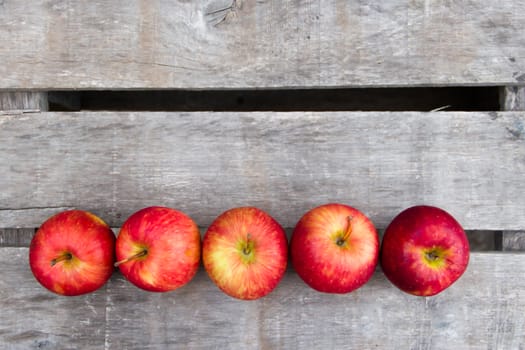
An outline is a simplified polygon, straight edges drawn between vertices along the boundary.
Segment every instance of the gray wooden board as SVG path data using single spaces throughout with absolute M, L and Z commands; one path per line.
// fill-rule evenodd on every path
M 512 111 L 525 111 L 525 87 L 511 86 L 513 87 L 503 87 L 504 91 L 501 95 L 503 100 L 502 107 L 503 110 Z M 525 251 L 525 231 L 504 231 L 502 235 L 502 249 L 505 251 Z
M 9 92 L 0 92 L 0 114 L 17 112 L 17 113 L 32 112 L 38 112 L 42 110 L 47 110 L 47 93 L 39 92 L 28 92 L 13 91 Z M 12 228 L 6 228 L 0 227 L 0 246 L 28 246 L 31 239 L 34 233 L 34 229 L 30 228 L 24 228 L 20 229 Z
M 502 236 L 502 250 L 507 251 L 525 251 L 525 231 L 503 231 Z
M 508 87 L 503 87 L 500 93 L 501 99 L 501 110 L 510 111 L 525 111 L 525 87 L 521 86 L 506 86 Z
M 33 236 L 35 232 L 35 228 L 0 228 L 0 247 L 10 246 L 13 247 L 28 247 Z
M 0 262 L 2 274 L 0 281 L 0 349 L 104 349 L 106 313 L 106 299 L 105 286 L 100 290 L 84 296 L 74 297 L 64 297 L 55 295 L 41 287 L 31 273 L 28 262 L 28 248 L 8 248 L 2 247 L 0 251 Z
M 473 84 L 480 85 L 523 84 L 525 76 L 525 2 L 512 0 L 428 1 L 395 0 L 373 3 L 366 1 L 328 0 L 275 1 L 235 0 L 176 1 L 155 0 L 105 1 L 32 1 L 29 7 L 25 2 L 5 0 L 0 3 L 0 89 L 181 88 L 233 88 L 441 85 Z
M 43 92 L 32 92 L 10 91 L 0 91 L 0 111 L 2 114 L 6 111 L 44 111 L 48 110 L 48 106 L 47 93 Z
M 310 112 L 306 113 L 228 113 L 192 112 L 176 113 L 83 112 L 79 113 L 49 113 L 0 116 L 0 208 L 0 228 L 37 227 L 51 214 L 69 208 L 92 210 L 116 228 L 134 211 L 149 205 L 162 205 L 178 208 L 194 218 L 199 226 L 206 226 L 224 210 L 238 206 L 253 205 L 269 212 L 285 227 L 293 227 L 302 214 L 314 206 L 335 201 L 355 206 L 369 215 L 379 228 L 384 228 L 397 213 L 409 206 L 423 203 L 440 206 L 449 211 L 468 229 L 485 230 L 501 229 L 518 230 L 525 228 L 525 203 L 523 174 L 525 170 L 525 113 L 518 112 L 463 113 L 459 112 L 421 113 Z
M 35 348 L 150 349 L 183 348 L 194 349 L 224 348 L 235 349 L 295 349 L 349 349 L 391 348 L 408 349 L 522 349 L 525 345 L 525 279 L 515 277 L 525 275 L 524 255 L 508 253 L 472 253 L 468 269 L 462 278 L 447 290 L 437 296 L 429 298 L 414 297 L 399 291 L 389 283 L 379 270 L 362 289 L 346 295 L 334 295 L 319 293 L 306 286 L 290 268 L 279 286 L 267 297 L 251 302 L 235 300 L 225 295 L 216 288 L 202 268 L 190 283 L 176 291 L 162 294 L 145 292 L 133 286 L 117 272 L 102 290 L 90 295 L 72 298 L 55 296 L 38 285 L 27 267 L 27 248 L 0 248 L 0 260 L 4 277 L 0 281 L 0 341 L 6 348 L 19 349 Z
M 38 112 L 42 110 L 47 110 L 47 93 L 41 92 L 29 92 L 12 91 L 8 92 L 0 92 L 0 114 L 13 113 L 13 111 L 17 111 L 17 113 L 34 112 Z M 0 246 L 28 246 L 35 230 L 31 228 L 23 228 L 19 229 L 13 228 L 6 228 L 0 227 Z

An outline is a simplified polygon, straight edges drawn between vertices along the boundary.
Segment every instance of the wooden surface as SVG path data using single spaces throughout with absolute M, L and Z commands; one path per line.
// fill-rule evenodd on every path
M 239 301 L 226 296 L 215 287 L 202 269 L 190 283 L 177 291 L 163 294 L 144 292 L 131 285 L 118 272 L 101 290 L 89 295 L 77 297 L 63 297 L 54 295 L 41 287 L 32 276 L 27 263 L 28 248 L 1 248 L 0 258 L 3 274 L 0 284 L 0 343 L 7 349 L 157 349 L 175 348 L 200 349 L 218 348 L 259 349 L 383 349 L 395 347 L 401 349 L 520 349 L 525 343 L 525 325 L 522 311 L 525 307 L 525 279 L 508 277 L 525 275 L 524 254 L 472 254 L 468 270 L 460 280 L 446 291 L 436 297 L 424 298 L 410 296 L 394 288 L 379 271 L 363 288 L 346 295 L 332 295 L 319 293 L 306 286 L 292 270 L 288 271 L 280 285 L 268 297 L 252 302 Z
M 502 234 L 502 251 L 525 251 L 525 231 L 504 231 Z
M 148 113 L 85 112 L 81 113 L 48 113 L 0 116 L 0 167 L 0 227 L 38 227 L 49 215 L 70 208 L 81 208 L 95 212 L 116 228 L 134 211 L 149 205 L 164 205 L 180 209 L 194 218 L 199 226 L 206 226 L 224 210 L 237 206 L 254 205 L 269 212 L 285 227 L 293 227 L 302 214 L 312 207 L 326 202 L 337 201 L 353 205 L 367 213 L 379 228 L 384 228 L 397 213 L 408 206 L 423 203 L 440 206 L 451 212 L 467 229 L 488 230 L 496 229 L 519 230 L 525 228 L 525 204 L 523 175 L 525 171 L 524 112 L 453 113 L 234 113 Z
M 35 228 L 53 213 L 72 208 L 92 210 L 117 229 L 131 212 L 148 205 L 168 205 L 189 213 L 203 228 L 225 209 L 242 205 L 256 205 L 269 212 L 290 231 L 300 216 L 314 205 L 337 200 L 363 209 L 381 230 L 402 208 L 419 203 L 438 205 L 452 212 L 469 232 L 469 237 L 508 250 L 524 250 L 525 174 L 525 1 L 423 1 L 393 0 L 378 4 L 340 0 L 269 1 L 265 0 L 143 1 L 34 1 L 29 5 L 20 1 L 0 0 L 0 266 L 0 349 L 164 349 L 168 348 L 311 349 L 525 349 L 525 253 L 473 253 L 467 273 L 447 291 L 433 298 L 411 297 L 392 286 L 379 270 L 364 288 L 345 296 L 321 294 L 306 287 L 291 268 L 273 294 L 254 302 L 242 302 L 223 295 L 201 269 L 190 284 L 170 294 L 148 293 L 133 287 L 117 272 L 103 289 L 82 297 L 59 297 L 43 289 L 30 274 L 27 246 Z M 340 87 L 502 86 L 501 112 L 437 113 L 365 112 L 303 112 L 326 108 L 293 100 L 300 89 L 327 88 L 324 95 L 309 91 L 323 101 L 328 94 L 343 111 L 355 105 Z M 176 108 L 223 95 L 231 98 L 231 91 L 246 91 L 238 98 L 209 105 L 251 110 L 269 100 L 267 110 L 273 110 L 274 100 L 289 98 L 296 113 L 117 112 L 45 113 L 47 107 L 78 110 L 91 95 L 91 107 L 104 102 L 90 90 L 151 90 L 154 101 L 161 89 L 187 89 L 167 91 L 179 97 Z M 351 92 L 357 102 L 376 108 L 364 89 Z M 264 88 L 298 88 L 286 94 Z M 502 240 L 485 239 L 497 229 Z M 68 95 L 46 90 L 76 91 Z M 399 109 L 413 109 L 399 103 Z
M 503 89 L 500 94 L 501 98 L 501 109 L 507 111 L 525 111 L 525 86 L 509 86 L 501 88 Z
M 41 287 L 31 274 L 28 262 L 28 248 L 10 248 L 2 247 L 0 251 L 0 261 L 3 277 L 0 281 L 0 344 L 3 349 L 104 349 L 105 326 L 106 320 L 106 298 L 104 290 L 96 292 L 80 298 L 69 298 L 56 296 Z
M 0 228 L 0 247 L 29 247 L 32 238 L 35 233 L 35 228 L 31 229 L 32 228 Z
M 14 91 L 4 92 L 0 91 L 0 114 L 4 114 L 8 112 L 8 111 L 33 112 L 45 111 L 48 110 L 48 106 L 47 93 L 43 92 L 20 92 Z
M 503 87 L 504 90 L 501 95 L 502 97 L 502 109 L 509 111 L 525 111 L 525 87 L 512 86 L 514 87 Z M 502 250 L 507 251 L 525 251 L 525 231 L 504 231 L 502 234 Z
M 0 92 L 0 114 L 27 113 L 44 111 L 48 109 L 48 94 L 44 92 L 35 92 L 27 91 L 23 92 L 12 91 L 10 92 Z M 34 233 L 34 228 L 6 228 L 6 226 L 0 225 L 0 247 L 7 246 L 28 246 L 31 239 Z M 0 163 L 5 161 L 0 154 Z M 2 191 L 1 186 L 0 191 Z
M 512 0 L 490 1 L 422 1 L 394 0 L 377 3 L 336 0 L 269 1 L 239 0 L 169 1 L 162 0 L 98 1 L 52 1 L 36 0 L 29 7 L 24 1 L 0 1 L 0 89 L 5 89 L 196 88 L 335 87 L 341 86 L 472 85 L 507 85 L 524 84 L 525 75 L 525 2 Z

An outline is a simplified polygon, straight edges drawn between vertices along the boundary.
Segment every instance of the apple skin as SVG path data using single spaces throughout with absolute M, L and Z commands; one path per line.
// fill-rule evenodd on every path
M 129 217 L 122 226 L 116 241 L 116 264 L 125 278 L 136 286 L 147 291 L 156 292 L 166 292 L 174 290 L 188 283 L 197 272 L 200 260 L 200 234 L 197 225 L 189 216 L 177 210 L 164 207 L 155 206 L 141 209 Z
M 396 216 L 386 229 L 382 242 L 381 255 L 381 264 L 383 272 L 390 281 L 401 290 L 417 296 L 429 296 L 436 295 L 450 286 L 463 274 L 467 267 L 469 259 L 469 245 L 467 237 L 460 224 L 447 212 L 437 207 L 421 205 L 408 208 Z
M 341 294 L 350 292 L 364 285 L 372 276 L 378 263 L 379 249 L 379 239 L 373 223 L 360 211 L 347 205 L 336 203 L 329 203 L 310 210 L 297 223 L 292 234 L 290 248 L 292 265 L 299 276 L 308 286 L 320 292 Z
M 93 292 L 105 284 L 114 271 L 113 263 L 114 259 L 115 235 L 109 227 L 103 220 L 91 213 L 80 210 L 68 210 L 57 214 L 46 220 L 40 227 L 32 239 L 29 250 L 29 260 L 31 271 L 40 284 L 54 293 L 67 296 L 74 296 Z
M 280 282 L 286 270 L 287 264 L 287 239 L 284 231 L 280 224 L 264 211 L 254 207 L 240 207 L 228 210 L 217 217 L 209 227 L 203 239 L 203 264 L 211 280 L 226 294 L 237 299 L 252 300 L 260 298 L 270 293 Z

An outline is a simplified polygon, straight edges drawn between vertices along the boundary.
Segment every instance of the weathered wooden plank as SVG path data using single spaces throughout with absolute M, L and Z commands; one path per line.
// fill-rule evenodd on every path
M 407 295 L 394 288 L 379 271 L 363 288 L 344 296 L 318 293 L 306 286 L 291 269 L 271 295 L 257 301 L 243 302 L 227 297 L 214 286 L 202 269 L 188 285 L 176 291 L 164 294 L 144 292 L 131 285 L 118 272 L 102 290 L 86 296 L 69 298 L 56 296 L 42 288 L 33 278 L 26 263 L 28 248 L 0 248 L 3 277 L 0 281 L 0 342 L 8 349 L 46 348 L 53 349 L 102 349 L 125 348 L 162 349 L 175 346 L 200 349 L 215 348 L 266 348 L 279 349 L 302 348 L 390 348 L 393 344 L 400 348 L 465 349 L 518 349 L 525 344 L 525 318 L 522 311 L 525 306 L 525 279 L 514 277 L 524 275 L 523 254 L 497 254 L 473 253 L 468 270 L 458 282 L 438 296 L 424 299 Z
M 0 114 L 7 113 L 13 113 L 14 110 L 21 113 L 28 112 L 37 112 L 47 110 L 47 93 L 43 92 L 20 92 L 0 92 Z M 0 226 L 0 246 L 28 246 L 34 233 L 34 228 L 7 228 Z M 0 156 L 0 161 L 5 161 Z
M 0 111 L 47 111 L 48 109 L 47 93 L 43 92 L 26 92 L 20 91 L 8 92 L 4 92 L 0 91 Z
M 505 111 L 525 111 L 525 87 L 521 86 L 507 86 L 502 88 L 501 94 L 501 109 Z
M 106 297 L 105 288 L 88 295 L 76 297 L 62 297 L 49 292 L 39 285 L 31 273 L 28 262 L 28 248 L 0 248 L 0 264 L 2 268 L 2 277 L 0 281 L 0 342 L 2 349 L 104 349 L 106 313 Z
M 524 1 L 501 0 L 496 7 L 490 0 L 466 1 L 422 1 L 394 0 L 374 4 L 342 0 L 260 1 L 225 0 L 187 1 L 142 0 L 122 1 L 51 1 L 37 0 L 29 6 L 19 1 L 1 1 L 0 9 L 0 89 L 153 88 L 228 88 L 447 85 L 469 84 L 492 85 L 522 84 L 525 78 L 525 7 Z
M 426 203 L 441 206 L 454 214 L 466 229 L 490 230 L 497 229 L 519 230 L 525 228 L 525 197 L 518 195 L 524 192 L 525 152 L 523 127 L 525 120 L 524 112 L 478 113 L 337 113 L 147 113 L 85 112 L 81 113 L 49 113 L 0 117 L 0 174 L 0 227 L 37 227 L 53 212 L 75 207 L 93 211 L 117 228 L 131 212 L 149 205 L 167 205 L 187 212 L 201 226 L 207 226 L 220 212 L 235 206 L 254 205 L 268 211 L 285 227 L 292 227 L 305 211 L 324 202 L 339 201 L 361 208 L 381 229 L 404 207 L 420 203 Z
M 344 296 L 318 293 L 305 285 L 293 271 L 289 271 L 277 289 L 267 297 L 253 302 L 236 301 L 219 291 L 202 271 L 186 286 L 177 291 L 166 294 L 154 294 L 140 291 L 118 275 L 109 282 L 108 289 L 107 343 L 109 349 L 139 347 L 145 349 L 159 349 L 178 346 L 195 349 L 221 348 L 238 349 L 369 349 L 373 348 L 426 349 L 517 349 L 525 345 L 525 318 L 522 311 L 525 306 L 525 281 L 516 281 L 512 276 L 522 276 L 525 272 L 524 255 L 497 254 L 473 254 L 468 271 L 456 284 L 442 294 L 432 298 L 418 298 L 404 294 L 391 285 L 379 271 L 367 285 L 355 292 Z
M 503 231 L 502 236 L 502 251 L 525 251 L 525 231 Z
M 35 232 L 35 229 L 29 228 L 0 228 L 0 247 L 28 247 Z
M 513 87 L 503 87 L 504 90 L 502 94 L 502 109 L 509 111 L 525 111 L 525 87 L 511 86 Z M 525 231 L 504 231 L 502 234 L 502 250 L 507 251 L 525 251 Z

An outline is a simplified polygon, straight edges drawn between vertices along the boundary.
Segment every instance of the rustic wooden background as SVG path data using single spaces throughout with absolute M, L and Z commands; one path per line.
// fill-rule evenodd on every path
M 344 349 L 396 348 L 405 349 L 525 349 L 525 180 L 525 1 L 503 0 L 495 3 L 484 0 L 463 2 L 390 0 L 382 4 L 336 0 L 266 1 L 262 0 L 146 1 L 0 1 L 0 259 L 3 274 L 0 283 L 0 349 L 163 349 L 167 348 Z M 130 285 L 118 272 L 100 291 L 82 297 L 58 297 L 43 289 L 32 276 L 28 264 L 28 243 L 41 222 L 58 211 L 71 208 L 92 210 L 116 228 L 134 211 L 149 205 L 173 206 L 190 214 L 203 229 L 222 211 L 238 205 L 256 205 L 267 211 L 289 230 L 310 207 L 329 201 L 344 202 L 364 210 L 381 231 L 402 208 L 419 203 L 438 205 L 450 211 L 467 228 L 474 250 L 468 270 L 458 282 L 437 297 L 421 298 L 405 295 L 389 283 L 379 270 L 365 287 L 347 295 L 325 295 L 309 289 L 290 268 L 275 292 L 258 301 L 244 302 L 228 298 L 215 287 L 202 269 L 186 287 L 166 294 L 146 293 Z

